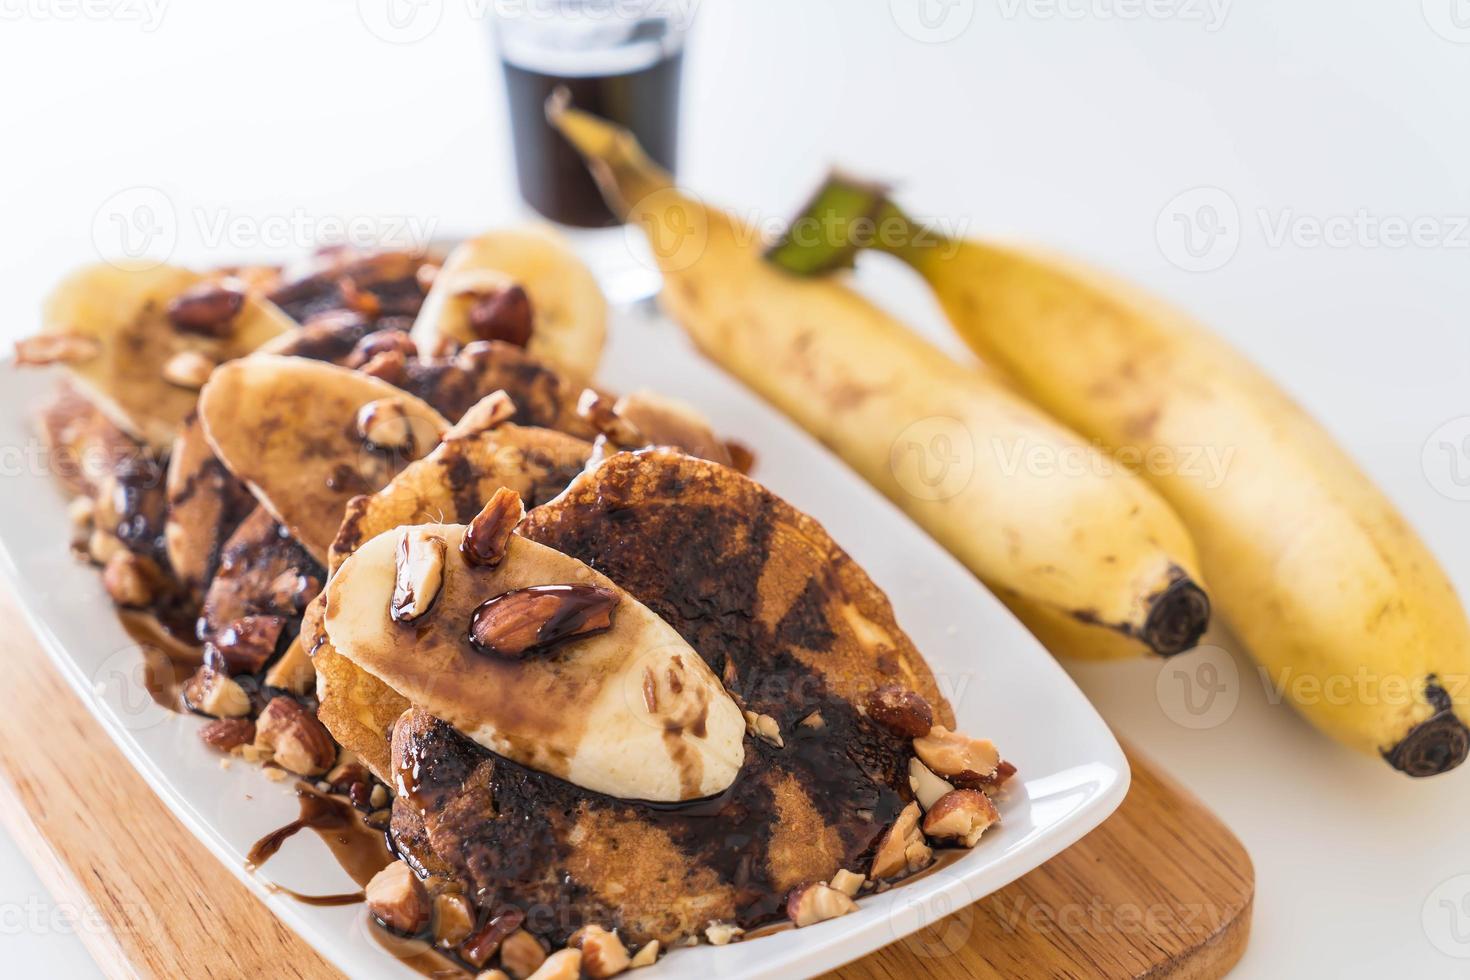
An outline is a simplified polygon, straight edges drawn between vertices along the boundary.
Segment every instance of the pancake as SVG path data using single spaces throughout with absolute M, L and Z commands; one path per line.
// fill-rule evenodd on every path
M 936 721 L 951 726 L 954 718 L 923 661 L 896 623 L 885 596 L 815 522 L 730 468 L 665 450 L 617 454 L 575 480 L 563 495 L 529 513 L 519 533 L 595 567 L 658 614 L 694 648 L 747 710 L 775 720 L 781 744 L 747 736 L 745 764 L 729 792 L 686 806 L 657 806 L 596 794 L 491 753 L 427 711 L 410 711 L 396 723 L 391 749 L 400 792 L 393 806 L 415 811 L 435 857 L 466 883 L 466 893 L 485 909 L 507 904 L 547 911 L 526 926 L 557 946 L 585 921 L 617 929 L 629 945 L 699 936 L 712 920 L 749 928 L 782 918 L 787 891 L 803 883 L 829 880 L 840 868 L 866 874 L 881 837 L 913 798 L 908 779 L 910 743 L 869 720 L 862 706 L 874 689 L 899 683 L 929 699 Z

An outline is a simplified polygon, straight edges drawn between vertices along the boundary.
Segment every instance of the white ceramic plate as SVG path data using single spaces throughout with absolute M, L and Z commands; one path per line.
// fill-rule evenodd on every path
M 813 927 L 782 932 L 733 946 L 677 950 L 639 980 L 685 976 L 766 978 L 815 975 L 895 941 L 1012 882 L 1082 837 L 1115 809 L 1128 789 L 1128 764 L 1109 729 L 1054 660 L 968 572 L 902 514 L 805 434 L 692 351 L 676 326 L 643 310 L 617 312 L 601 381 L 614 391 L 646 387 L 690 401 L 706 412 L 719 430 L 757 452 L 756 477 L 799 508 L 815 516 L 888 594 L 903 626 L 929 661 L 965 732 L 992 738 L 1019 770 L 1002 805 L 1003 823 L 963 858 L 921 879 L 860 901 L 860 912 Z M 51 371 L 19 370 L 7 363 L 0 366 L 0 528 L 4 565 L 22 607 L 56 663 L 128 757 L 182 821 L 283 919 L 349 976 L 413 976 L 369 937 L 358 908 L 306 906 L 266 886 L 271 880 L 306 895 L 338 893 L 355 887 L 312 833 L 297 836 L 257 874 L 246 871 L 245 854 L 259 837 L 295 818 L 297 808 L 289 783 L 270 783 L 259 770 L 238 761 L 227 769 L 195 736 L 202 721 L 156 707 L 142 686 L 140 653 L 118 622 L 96 571 L 71 557 L 64 496 L 35 431 L 34 414 L 55 387 Z

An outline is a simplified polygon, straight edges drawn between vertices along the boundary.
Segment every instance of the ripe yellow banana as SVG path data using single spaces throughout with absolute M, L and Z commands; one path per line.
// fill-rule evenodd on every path
M 589 160 L 614 208 L 646 232 L 666 280 L 661 300 L 705 354 L 714 359 L 828 445 L 960 558 L 1029 624 L 1068 652 L 1093 657 L 1134 656 L 1149 649 L 1168 656 L 1193 646 L 1207 624 L 1209 604 L 1198 583 L 1193 545 L 1178 519 L 1149 487 L 983 372 L 958 364 L 844 284 L 788 276 L 762 259 L 762 243 L 752 228 L 676 189 L 624 130 L 564 106 L 552 107 L 553 120 Z
M 1402 516 L 1320 426 L 1245 358 L 1177 310 L 1091 269 L 979 240 L 946 240 L 911 223 L 875 189 L 837 177 L 838 194 L 819 193 L 816 210 L 850 209 L 868 191 L 867 211 L 886 232 L 872 239 L 905 260 L 927 280 L 959 334 L 988 361 L 1008 373 L 1026 395 L 1072 428 L 1142 462 L 1141 471 L 1184 519 L 1200 549 L 1200 560 L 1222 615 L 1265 668 L 1269 681 L 1323 731 L 1358 749 L 1379 753 L 1393 766 L 1413 776 L 1435 775 L 1460 765 L 1470 748 L 1470 624 L 1449 580 Z M 841 247 L 824 256 L 804 254 L 809 270 L 847 257 Z

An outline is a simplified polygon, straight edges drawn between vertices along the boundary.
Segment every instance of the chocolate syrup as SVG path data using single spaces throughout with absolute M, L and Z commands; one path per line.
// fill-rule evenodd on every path
M 503 62 L 520 192 L 525 201 L 545 217 L 567 225 L 586 228 L 608 227 L 618 224 L 580 155 L 546 120 L 545 103 L 559 87 L 566 87 L 575 106 L 629 128 L 652 158 L 672 172 L 675 168 L 679 93 L 683 61 L 682 51 L 677 51 L 644 68 L 626 73 L 573 76 L 542 72 L 507 61 Z
M 297 783 L 300 812 L 298 819 L 262 837 L 249 851 L 246 862 L 252 870 L 257 869 L 277 853 L 286 841 L 303 829 L 311 828 L 330 849 L 345 872 L 360 886 L 365 886 L 375 874 L 394 860 L 383 833 L 368 826 L 360 814 L 349 802 L 320 792 L 306 783 Z M 322 896 L 306 896 L 272 884 L 273 889 L 281 891 L 307 904 L 320 905 L 343 905 L 363 901 L 363 892 Z

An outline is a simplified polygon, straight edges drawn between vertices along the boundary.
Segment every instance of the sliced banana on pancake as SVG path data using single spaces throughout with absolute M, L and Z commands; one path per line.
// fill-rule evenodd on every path
M 29 347 L 42 353 L 38 360 L 52 359 L 65 363 L 87 396 L 123 430 L 158 450 L 167 450 L 196 400 L 198 388 L 214 365 L 245 355 L 278 334 L 295 327 L 294 322 L 270 302 L 238 281 L 215 281 L 190 270 L 166 265 L 148 268 L 98 264 L 76 271 L 55 289 L 44 304 L 42 335 L 20 344 L 22 362 Z
M 674 803 L 717 794 L 730 786 L 743 763 L 745 722 L 741 711 L 702 659 L 666 622 L 603 576 L 571 557 L 512 534 L 494 565 L 471 563 L 462 552 L 465 525 L 428 524 L 386 532 L 366 543 L 340 566 L 328 586 L 324 628 L 337 652 L 493 752 L 596 792 L 627 799 Z
M 300 358 L 261 354 L 227 363 L 215 371 L 199 396 L 199 416 L 214 453 L 317 560 L 324 564 L 350 498 L 380 489 L 410 463 L 432 452 L 449 423 L 425 402 L 376 378 L 327 363 Z
M 379 492 L 350 500 L 327 566 L 334 571 L 360 544 L 395 528 L 430 522 L 469 522 L 502 487 L 516 491 L 527 508 L 558 495 L 580 471 L 591 450 L 590 444 L 559 432 L 507 422 L 517 408 L 498 393 L 479 402 L 446 434 L 443 443 L 425 458 L 412 463 Z M 410 705 L 401 695 L 336 652 L 319 627 L 320 614 L 309 613 L 302 633 L 311 635 L 307 647 L 316 663 L 320 718 L 340 744 L 356 753 L 381 779 L 390 780 L 388 734 L 395 719 Z
M 420 352 L 430 357 L 441 350 L 443 340 L 462 345 L 478 340 L 509 340 L 524 345 L 531 355 L 568 374 L 575 384 L 585 383 L 597 369 L 606 333 L 607 304 L 593 275 L 553 230 L 542 225 L 494 232 L 464 242 L 451 253 L 439 271 L 411 332 Z

